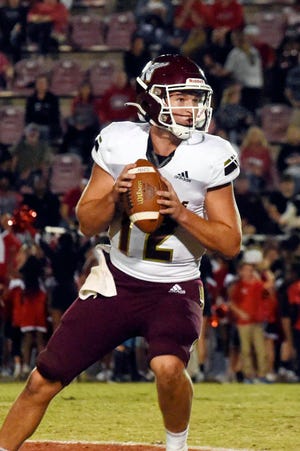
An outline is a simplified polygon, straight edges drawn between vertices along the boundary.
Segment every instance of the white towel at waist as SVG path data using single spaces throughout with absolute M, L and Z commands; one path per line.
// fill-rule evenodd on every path
M 116 286 L 113 277 L 106 263 L 103 249 L 107 250 L 105 246 L 97 245 L 95 249 L 99 265 L 92 267 L 90 272 L 86 279 L 85 283 L 82 286 L 79 291 L 79 297 L 84 300 L 91 296 L 95 297 L 100 294 L 106 297 L 111 297 L 117 295 Z

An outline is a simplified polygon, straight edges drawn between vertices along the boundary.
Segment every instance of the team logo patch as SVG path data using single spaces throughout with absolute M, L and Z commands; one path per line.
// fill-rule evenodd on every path
M 159 68 L 164 67 L 169 65 L 169 62 L 160 62 L 162 63 L 157 62 L 152 64 L 148 67 L 146 66 L 142 75 L 142 79 L 147 82 L 151 82 L 150 81 L 155 70 Z
M 230 174 L 236 169 L 237 169 L 239 165 L 237 160 L 236 156 L 232 155 L 231 157 L 224 162 L 224 173 L 226 176 Z

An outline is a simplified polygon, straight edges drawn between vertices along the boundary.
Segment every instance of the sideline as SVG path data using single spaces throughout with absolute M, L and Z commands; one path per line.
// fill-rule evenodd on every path
M 26 443 L 34 445 L 50 444 L 55 445 L 55 444 L 68 447 L 68 445 L 72 445 L 74 448 L 74 445 L 81 446 L 86 446 L 88 445 L 95 446 L 99 445 L 100 448 L 106 446 L 119 447 L 122 449 L 127 448 L 138 447 L 142 449 L 144 447 L 147 451 L 152 449 L 153 450 L 165 449 L 165 446 L 160 444 L 153 444 L 138 442 L 119 442 L 111 441 L 107 442 L 99 441 L 66 441 L 44 440 L 29 440 L 22 446 L 22 450 L 24 446 L 24 451 L 26 451 Z M 243 449 L 221 448 L 210 447 L 208 446 L 191 446 L 189 447 L 189 451 L 249 451 L 251 450 Z

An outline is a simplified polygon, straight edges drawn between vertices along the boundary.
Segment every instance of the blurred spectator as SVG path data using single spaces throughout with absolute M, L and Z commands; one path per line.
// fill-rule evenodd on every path
M 67 31 L 69 14 L 68 10 L 64 4 L 59 2 L 59 0 L 42 0 L 34 3 L 29 10 L 27 18 L 27 24 L 28 36 L 30 40 L 38 45 L 39 53 L 44 56 L 52 52 L 57 52 L 59 43 L 65 40 Z
M 21 300 L 19 296 L 14 296 L 13 293 L 17 287 L 24 288 L 24 284 L 22 280 L 17 278 L 15 274 L 10 279 L 10 280 L 6 290 L 4 290 L 3 296 L 3 300 L 5 308 L 4 344 L 3 349 L 7 346 L 7 342 L 9 342 L 9 349 L 6 367 L 9 368 L 8 372 L 13 374 L 13 378 L 17 379 L 21 376 L 22 360 L 22 336 L 20 328 L 21 318 Z
M 60 200 L 58 196 L 50 191 L 48 185 L 48 180 L 41 176 L 36 176 L 34 179 L 32 189 L 32 193 L 24 193 L 22 204 L 27 206 L 35 211 L 37 215 L 34 223 L 34 227 L 39 231 L 41 231 L 47 226 L 59 226 L 61 218 L 60 213 Z
M 276 54 L 275 50 L 271 45 L 267 43 L 262 41 L 259 33 L 259 29 L 257 25 L 252 24 L 248 25 L 244 29 L 244 33 L 250 44 L 258 50 L 261 58 L 263 72 L 264 78 L 264 95 L 270 98 L 272 94 L 272 83 L 269 81 L 272 80 L 273 69 L 276 59 Z
M 12 217 L 9 213 L 5 213 L 0 216 L 0 225 L 1 229 L 0 238 L 0 280 L 6 287 L 10 279 L 14 274 L 15 270 L 16 258 L 17 253 L 20 248 L 22 243 L 13 230 L 12 223 Z
M 208 81 L 211 86 L 213 90 L 213 107 L 216 111 L 220 104 L 224 91 L 227 85 L 231 82 L 231 78 L 224 71 L 223 65 L 216 58 L 213 53 L 213 50 L 211 50 L 209 44 L 205 44 L 204 47 L 194 54 L 193 58 L 200 66 L 204 72 Z
M 138 381 L 140 379 L 140 375 L 138 373 L 136 365 L 135 352 L 135 337 L 127 340 L 120 345 L 115 348 L 112 355 L 113 361 L 113 370 L 111 380 L 118 382 Z M 99 379 L 99 375 L 97 375 L 98 381 Z
M 264 191 L 273 189 L 277 181 L 275 163 L 273 159 L 271 148 L 262 129 L 257 126 L 251 126 L 246 133 L 240 145 L 240 160 L 241 168 L 250 180 L 250 190 L 254 192 L 261 193 Z
M 261 58 L 264 70 L 272 68 L 276 58 L 276 54 L 274 48 L 265 42 L 261 41 L 259 34 L 259 30 L 258 26 L 252 24 L 248 25 L 244 28 L 244 32 L 251 45 L 253 45 L 259 51 Z
M 34 123 L 40 126 L 41 139 L 50 142 L 54 141 L 61 136 L 60 113 L 60 106 L 59 97 L 49 91 L 49 82 L 46 75 L 41 75 L 36 78 L 35 85 L 35 89 L 33 94 L 27 97 L 26 102 L 25 123 L 27 124 Z
M 281 244 L 277 238 L 278 237 L 272 237 L 272 238 L 264 242 L 263 251 L 263 260 L 262 265 L 263 269 L 270 269 L 274 275 L 275 279 L 275 283 L 276 289 L 279 287 L 283 280 L 285 271 L 285 264 Z
M 63 135 L 62 142 L 59 148 L 59 152 L 63 154 L 70 153 L 78 155 L 81 159 L 83 164 L 88 167 L 91 163 L 91 149 L 93 146 L 95 139 L 99 132 L 99 123 L 96 115 L 96 121 L 91 123 L 89 115 L 84 112 L 76 111 L 72 116 L 67 119 L 66 124 L 66 129 Z
M 79 87 L 77 93 L 73 99 L 71 103 L 71 117 L 76 114 L 80 114 L 84 115 L 88 124 L 92 125 L 98 122 L 96 111 L 97 105 L 97 100 L 94 96 L 92 92 L 92 88 L 88 80 L 84 80 Z
M 232 41 L 234 46 L 227 56 L 224 67 L 224 75 L 230 75 L 233 80 L 241 84 L 242 90 L 242 105 L 254 114 L 261 105 L 264 85 L 264 77 L 261 57 L 259 51 L 254 46 L 250 44 L 249 40 L 242 30 L 236 30 L 232 32 Z
M 34 227 L 34 223 L 36 219 L 36 212 L 32 209 L 27 206 L 28 205 L 21 204 L 17 210 L 16 209 L 11 219 L 12 224 L 14 233 L 18 236 L 23 243 L 31 242 L 34 238 L 37 232 L 36 228 Z
M 27 377 L 33 366 L 32 358 L 34 347 L 38 354 L 44 347 L 46 343 L 47 323 L 47 295 L 45 291 L 41 286 L 41 280 L 43 273 L 43 266 L 39 257 L 36 253 L 36 246 L 23 245 L 19 252 L 17 267 L 22 280 L 19 283 L 11 284 L 11 290 L 10 294 L 13 304 L 19 304 L 19 323 L 22 335 L 22 364 L 21 375 Z
M 162 21 L 165 26 L 171 26 L 173 19 L 174 8 L 171 0 L 138 0 L 134 12 L 135 16 L 138 23 L 147 22 L 148 18 L 154 16 L 158 18 Z
M 14 64 L 22 58 L 22 46 L 26 39 L 27 7 L 19 0 L 7 0 L 0 10 L 0 30 L 1 36 L 0 40 L 2 49 L 6 54 L 11 55 L 11 57 Z
M 268 193 L 265 204 L 268 213 L 274 224 L 277 225 L 278 229 L 277 233 L 287 233 L 300 228 L 300 196 L 296 195 L 294 178 L 290 175 L 286 174 L 281 177 L 278 186 L 278 188 Z
M 229 315 L 229 311 L 227 295 L 227 290 L 228 280 L 235 278 L 235 265 L 224 257 L 212 254 L 210 257 L 212 268 L 212 277 L 207 285 L 211 296 L 211 313 L 209 319 L 211 331 L 215 336 L 216 343 L 215 346 L 215 363 L 212 362 L 215 367 L 212 372 L 213 381 L 214 380 L 221 382 L 232 380 L 233 373 L 231 366 L 231 362 L 230 335 L 232 326 Z M 222 360 L 223 364 L 220 364 L 220 360 Z
M 14 70 L 13 66 L 6 55 L 1 50 L 0 52 L 0 89 L 8 89 L 11 87 L 12 79 L 13 81 Z
M 60 153 L 73 153 L 80 156 L 83 164 L 88 165 L 91 163 L 90 151 L 94 143 L 95 138 L 99 132 L 100 125 L 97 114 L 97 106 L 99 102 L 93 95 L 90 83 L 88 81 L 84 81 L 80 86 L 77 94 L 73 99 L 71 105 L 71 114 L 67 118 L 65 122 L 65 130 L 62 138 L 62 142 L 59 148 Z
M 128 81 L 128 77 L 124 71 L 120 69 L 115 72 L 112 86 L 104 93 L 98 108 L 98 114 L 100 122 L 103 126 L 113 121 L 117 121 L 134 120 L 136 117 L 136 111 L 132 107 L 124 105 L 128 102 L 135 102 L 135 91 Z
M 299 109 L 300 107 L 300 54 L 298 54 L 298 61 L 297 65 L 289 69 L 286 76 L 285 87 L 285 95 L 290 104 L 295 108 Z
M 167 53 L 178 53 L 182 40 L 174 30 L 173 23 L 168 17 L 169 14 L 165 15 L 160 12 L 167 10 L 166 9 L 166 4 L 170 7 L 170 14 L 172 20 L 173 15 L 173 6 L 171 1 L 167 0 L 168 1 L 147 1 L 148 5 L 151 5 L 150 12 L 145 14 L 139 21 L 138 19 L 136 34 L 142 37 L 147 48 L 149 48 L 152 53 L 160 54 Z M 163 2 L 165 5 L 161 10 L 155 9 L 158 5 L 162 5 Z M 142 1 L 141 3 L 147 3 Z
M 280 176 L 287 174 L 293 177 L 296 184 L 295 190 L 298 194 L 300 191 L 300 125 L 290 124 L 286 132 L 286 136 L 284 142 L 280 145 L 278 153 L 276 162 L 277 166 L 277 170 Z
M 261 264 L 257 265 L 263 281 L 268 281 L 268 289 L 264 291 L 263 302 L 264 332 L 267 355 L 267 371 L 266 378 L 269 382 L 273 382 L 277 381 L 277 358 L 281 340 L 282 340 L 282 333 L 279 310 L 279 304 L 276 286 L 276 279 L 275 274 L 272 269 L 272 260 L 279 256 L 277 247 L 272 246 L 263 248 L 263 258 Z
M 181 48 L 181 53 L 192 58 L 197 58 L 197 55 L 206 44 L 207 42 L 208 12 L 208 7 L 203 0 L 190 0 L 186 1 L 181 1 L 176 7 L 174 17 L 174 28 L 177 34 L 182 37 L 183 41 Z
M 197 54 L 200 50 L 204 48 L 207 42 L 207 38 L 205 30 L 201 28 L 197 28 L 191 30 L 187 38 L 182 44 L 180 47 L 180 53 L 184 55 L 193 59 L 194 59 Z
M 278 228 L 270 219 L 264 205 L 261 195 L 250 190 L 250 182 L 248 177 L 243 173 L 234 181 L 234 188 L 236 201 L 242 220 L 242 230 L 244 235 L 263 234 L 270 234 L 278 232 Z
M 210 9 L 210 13 L 211 27 L 215 29 L 218 28 L 227 29 L 227 31 L 231 31 L 243 28 L 245 24 L 244 10 L 243 6 L 239 1 L 235 0 L 214 0 L 211 5 Z
M 65 193 L 61 200 L 61 204 L 60 211 L 62 219 L 62 225 L 68 228 L 74 228 L 78 224 L 76 214 L 75 208 L 80 197 L 84 189 L 87 184 L 88 179 L 81 179 L 77 187 L 73 188 Z
M 15 174 L 17 187 L 21 187 L 23 185 L 32 186 L 34 176 L 38 174 L 42 174 L 47 177 L 52 158 L 52 151 L 46 142 L 41 140 L 39 126 L 33 123 L 30 123 L 25 127 L 24 134 L 20 142 L 10 148 L 10 151 L 12 155 L 12 169 Z
M 207 376 L 207 367 L 209 352 L 209 338 L 211 330 L 211 306 L 214 301 L 212 293 L 210 289 L 210 283 L 215 284 L 213 273 L 212 262 L 206 253 L 201 261 L 200 269 L 201 273 L 201 280 L 203 284 L 205 303 L 203 311 L 203 316 L 202 331 L 197 343 L 192 352 L 190 361 L 187 369 L 194 382 L 201 382 L 205 380 Z M 194 362 L 192 361 L 194 356 Z
M 290 38 L 286 36 L 283 40 L 279 47 L 276 51 L 276 58 L 272 69 L 269 74 L 270 79 L 270 83 L 266 87 L 270 92 L 271 101 L 274 103 L 285 103 L 288 101 L 285 94 L 285 88 L 286 78 L 288 71 L 292 68 L 297 66 L 300 50 L 300 37 L 294 37 Z
M 297 292 L 299 285 L 299 262 L 293 251 L 295 248 L 295 239 L 290 239 L 293 248 L 292 252 L 294 257 L 289 262 L 285 260 L 285 276 L 278 290 L 278 295 L 281 321 L 283 336 L 280 352 L 280 357 L 278 373 L 280 383 L 281 382 L 296 382 L 300 380 L 296 375 L 294 338 L 293 327 L 296 318 L 295 314 L 297 309 L 291 306 L 294 304 L 289 301 L 298 299 Z M 288 295 L 289 286 L 293 286 L 291 290 Z M 297 239 L 297 245 L 299 245 L 299 239 Z
M 206 30 L 208 19 L 208 7 L 203 0 L 184 0 L 179 2 L 175 9 L 174 16 L 174 25 L 176 29 L 180 31 L 182 36 L 186 39 L 188 38 L 192 30 L 199 29 Z
M 13 181 L 13 174 L 9 171 L 0 171 L 0 215 L 7 213 L 12 215 L 17 208 L 20 204 L 22 200 L 22 196 L 18 192 L 14 190 Z
M 12 174 L 11 164 L 12 166 L 12 159 L 11 154 L 8 149 L 9 149 L 9 145 L 0 144 L 0 172 L 3 171 L 11 172 Z
M 144 67 L 151 59 L 151 54 L 146 45 L 143 37 L 138 35 L 139 34 L 134 34 L 132 37 L 130 49 L 126 50 L 123 54 L 123 61 L 124 69 L 126 73 L 130 83 L 134 86 L 136 78 L 142 71 Z
M 230 35 L 233 30 L 238 30 L 243 28 L 245 24 L 244 9 L 242 5 L 236 0 L 214 0 L 209 8 L 209 24 L 211 29 L 218 29 L 228 38 L 230 38 Z
M 262 302 L 263 304 L 264 292 L 266 284 L 261 278 L 254 265 L 243 260 L 238 267 L 238 279 L 233 282 L 229 290 L 230 309 L 234 315 L 238 330 L 241 347 L 242 367 L 245 383 L 262 382 L 266 382 L 267 366 L 267 362 L 266 349 L 264 340 Z
M 228 54 L 233 47 L 231 41 L 229 43 L 225 36 L 220 29 L 216 28 L 211 33 L 210 38 L 203 49 L 200 49 L 200 54 L 209 54 L 214 62 L 222 67 L 225 63 Z M 197 55 L 196 56 L 197 59 Z
M 75 246 L 75 242 L 71 233 L 65 232 L 58 237 L 57 243 L 54 246 L 47 243 L 45 240 L 41 239 L 39 244 L 45 255 L 49 259 L 52 272 L 54 279 L 54 285 L 50 293 L 50 309 L 53 331 L 58 327 L 62 315 L 77 297 L 78 293 L 78 288 L 75 280 L 75 276 L 78 265 L 78 254 Z
M 290 310 L 290 314 L 292 334 L 293 344 L 295 351 L 295 370 L 298 380 L 300 380 L 300 277 L 299 262 L 295 262 L 292 266 L 292 278 L 291 282 L 287 288 L 287 297 L 289 305 Z
M 221 100 L 221 104 L 216 110 L 214 117 L 216 128 L 225 131 L 231 143 L 239 145 L 243 138 L 247 129 L 253 122 L 253 116 L 251 112 L 241 104 L 241 86 L 238 84 L 233 84 L 224 89 Z

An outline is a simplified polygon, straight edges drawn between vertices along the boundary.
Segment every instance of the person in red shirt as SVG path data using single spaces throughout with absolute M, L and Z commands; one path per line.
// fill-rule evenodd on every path
M 276 168 L 272 154 L 271 147 L 262 129 L 257 126 L 251 126 L 246 133 L 240 145 L 240 160 L 241 168 L 249 179 L 251 192 L 256 192 L 260 193 L 264 190 L 272 190 L 276 185 L 278 180 Z
M 257 382 L 266 382 L 265 377 L 267 373 L 267 360 L 263 324 L 264 317 L 263 310 L 263 301 L 265 290 L 265 284 L 256 269 L 254 264 L 242 261 L 238 268 L 238 276 L 237 281 L 233 282 L 229 290 L 229 305 L 236 321 L 240 341 L 242 364 L 242 368 L 245 382 L 250 383 Z M 256 359 L 257 371 L 254 364 L 253 351 Z
M 210 8 L 210 16 L 209 14 L 210 24 L 211 28 L 215 29 L 218 28 L 222 28 L 228 32 L 234 30 L 243 28 L 245 23 L 243 6 L 236 0 L 214 0 Z
M 270 382 L 274 382 L 277 380 L 276 355 L 280 347 L 283 337 L 283 333 L 281 325 L 281 319 L 279 309 L 279 305 L 278 294 L 276 286 L 276 281 L 275 274 L 271 267 L 271 262 L 278 257 L 278 250 L 275 246 L 265 247 L 262 263 L 258 266 L 263 281 L 265 282 L 265 289 L 263 295 L 262 310 L 264 322 L 264 328 L 265 342 L 267 354 L 267 372 L 266 379 Z
M 299 264 L 295 263 L 293 266 L 294 273 L 298 274 L 297 275 L 297 279 L 289 286 L 287 290 L 288 302 L 290 306 L 291 310 L 291 320 L 293 341 L 295 352 L 295 367 L 298 380 L 300 379 L 300 279 L 299 275 L 300 273 L 299 268 Z
M 65 5 L 57 0 L 44 0 L 35 2 L 29 10 L 27 17 L 27 29 L 30 40 L 38 45 L 40 54 L 45 56 L 53 50 L 57 51 L 59 43 L 65 40 L 68 26 L 69 12 Z
M 208 7 L 205 3 L 200 0 L 186 0 L 179 2 L 175 10 L 174 17 L 174 21 L 175 27 L 183 32 L 187 36 L 193 29 L 201 27 L 206 27 L 208 20 Z
M 7 213 L 0 216 L 0 223 L 2 230 L 0 234 L 0 278 L 7 287 L 9 280 L 13 274 L 15 265 L 15 260 L 17 253 L 21 247 L 22 243 L 18 237 L 13 231 L 12 222 L 12 216 Z
M 19 326 L 22 334 L 22 376 L 27 377 L 31 369 L 31 359 L 33 346 L 36 346 L 38 355 L 46 344 L 46 334 L 48 330 L 47 317 L 47 294 L 41 284 L 41 277 L 43 273 L 42 259 L 38 257 L 38 248 L 34 245 L 31 246 L 23 245 L 18 253 L 17 264 L 19 271 L 20 283 L 16 284 L 12 289 L 11 296 L 13 305 L 17 306 L 18 320 L 17 326 Z
M 121 121 L 134 120 L 136 117 L 136 111 L 131 107 L 124 105 L 128 102 L 135 102 L 135 91 L 129 82 L 127 74 L 124 70 L 117 70 L 114 75 L 112 85 L 104 94 L 98 105 L 98 114 L 100 123 L 104 126 L 114 121 Z
M 71 189 L 64 194 L 62 198 L 60 209 L 61 216 L 63 221 L 64 225 L 71 228 L 77 225 L 77 221 L 75 209 L 77 204 L 84 189 L 87 184 L 87 179 L 82 178 L 77 186 Z

